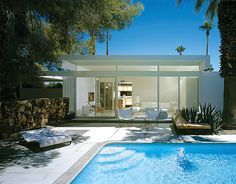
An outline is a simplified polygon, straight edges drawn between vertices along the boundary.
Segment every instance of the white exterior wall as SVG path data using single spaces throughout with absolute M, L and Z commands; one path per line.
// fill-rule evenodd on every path
M 75 92 L 76 88 L 75 85 L 76 87 L 76 82 L 75 77 L 63 77 L 63 97 L 68 97 L 69 99 L 69 111 L 71 112 L 75 112 L 76 105 L 75 101 L 76 103 L 76 97 Z
M 224 82 L 223 78 L 220 77 L 219 72 L 202 72 L 202 73 L 199 77 L 199 101 L 201 104 L 208 103 L 212 104 L 213 105 L 222 110 L 223 110 L 223 104 L 224 86 Z

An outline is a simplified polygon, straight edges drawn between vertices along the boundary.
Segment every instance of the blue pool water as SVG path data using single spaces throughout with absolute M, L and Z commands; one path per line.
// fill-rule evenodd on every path
M 236 183 L 236 144 L 174 144 L 155 143 L 151 144 L 111 144 L 104 146 L 82 171 L 72 182 L 72 184 L 160 184 L 174 184 L 178 183 L 185 184 L 227 184 Z

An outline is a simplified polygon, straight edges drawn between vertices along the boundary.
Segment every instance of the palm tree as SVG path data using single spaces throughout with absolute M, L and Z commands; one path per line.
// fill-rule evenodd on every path
M 185 50 L 185 48 L 181 45 L 177 47 L 176 50 L 179 54 L 179 55 L 183 55 L 182 54 Z
M 207 21 L 203 23 L 204 24 L 200 26 L 200 30 L 201 29 L 206 32 L 206 55 L 208 55 L 208 51 L 209 37 L 210 31 L 213 27 L 213 24 L 209 21 Z
M 236 10 L 236 1 L 230 0 L 196 0 L 195 8 L 198 13 L 203 6 L 203 5 L 207 3 L 208 7 L 206 11 L 206 16 L 212 20 L 217 14 L 218 18 L 218 27 L 220 32 L 221 40 L 221 44 L 220 48 L 221 56 L 220 55 L 221 63 L 220 72 L 222 77 L 224 77 L 224 102 L 223 119 L 223 123 L 227 124 L 228 127 L 235 127 L 236 123 L 236 43 Z M 177 3 L 180 3 L 184 0 L 177 0 Z

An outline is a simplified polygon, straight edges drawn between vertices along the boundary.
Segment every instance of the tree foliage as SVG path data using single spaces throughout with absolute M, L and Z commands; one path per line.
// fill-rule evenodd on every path
M 53 0 L 37 0 L 33 1 L 29 0 L 24 0 L 20 2 L 14 0 L 0 1 L 1 16 L 0 35 L 1 40 L 0 75 L 1 87 L 0 85 L 1 96 L 5 99 L 12 99 L 16 96 L 16 90 L 21 82 L 26 82 L 33 81 L 39 78 L 40 74 L 40 69 L 39 64 L 50 61 L 55 62 L 60 55 L 73 53 L 86 54 L 95 54 L 95 43 L 96 39 L 102 40 L 104 29 L 109 29 L 120 30 L 131 24 L 133 18 L 140 13 L 143 7 L 139 2 L 134 4 L 129 0 Z M 81 33 L 90 32 L 90 41 L 84 41 Z
M 186 48 L 181 45 L 177 47 L 176 50 L 180 55 L 182 55 Z

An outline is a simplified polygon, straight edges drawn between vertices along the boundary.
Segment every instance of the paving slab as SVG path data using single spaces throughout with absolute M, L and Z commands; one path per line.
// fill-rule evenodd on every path
M 11 145 L 5 148 L 0 147 L 0 183 L 3 184 L 49 184 L 53 183 L 67 171 L 76 163 L 77 163 L 86 156 L 92 148 L 99 144 L 103 144 L 105 142 L 119 142 L 123 141 L 136 142 L 160 142 L 158 141 L 169 142 L 236 142 L 236 135 L 220 135 L 198 136 L 181 136 L 179 137 L 173 134 L 170 127 L 170 124 L 159 124 L 151 129 L 145 129 L 139 126 L 129 127 L 121 127 L 109 125 L 103 126 L 101 122 L 100 127 L 98 123 L 95 128 L 91 126 L 75 127 L 50 127 L 55 130 L 66 131 L 72 136 L 73 141 L 71 145 L 51 150 L 38 153 L 34 153 L 22 146 L 18 145 Z

